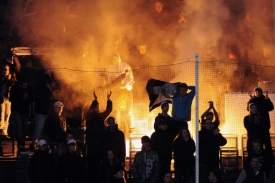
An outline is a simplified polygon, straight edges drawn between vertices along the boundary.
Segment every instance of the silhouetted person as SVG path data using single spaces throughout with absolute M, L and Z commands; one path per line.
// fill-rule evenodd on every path
M 168 126 L 167 131 L 168 129 L 168 131 L 171 135 L 172 139 L 173 139 L 178 135 L 178 131 L 179 131 L 176 126 L 174 119 L 168 114 L 169 108 L 169 103 L 166 101 L 165 101 L 161 103 L 161 113 L 159 113 L 157 117 L 155 119 L 154 125 L 154 129 L 156 130 L 158 129 L 158 125 L 157 125 L 159 121 L 163 120 L 166 121 L 166 122 Z
M 10 100 L 12 104 L 11 107 L 12 113 L 16 127 L 16 134 L 18 151 L 24 150 L 25 146 L 25 141 L 27 133 L 29 119 L 31 112 L 31 106 L 33 105 L 34 99 L 34 93 L 33 89 L 28 83 L 27 79 L 23 76 L 22 76 L 18 78 L 18 81 L 15 86 L 11 88 L 10 95 Z
M 72 139 L 67 142 L 68 151 L 58 159 L 58 163 L 57 170 L 56 179 L 58 183 L 63 183 L 67 182 L 74 183 L 81 182 L 85 183 L 86 181 L 86 174 L 84 160 L 79 154 L 76 154 L 76 141 Z
M 183 127 L 180 131 L 177 138 L 175 140 L 173 144 L 174 156 L 175 179 L 175 183 L 181 183 L 182 181 L 185 183 L 189 183 L 191 179 L 195 162 L 194 151 L 195 153 L 195 143 L 193 139 L 191 137 L 190 132 L 187 128 Z
M 88 181 L 93 181 L 97 182 L 98 178 L 99 169 L 101 156 L 100 151 L 100 138 L 105 129 L 104 120 L 109 116 L 112 111 L 112 102 L 110 99 L 112 92 L 110 91 L 111 92 L 107 94 L 107 106 L 104 112 L 99 112 L 99 103 L 98 103 L 96 95 L 94 91 L 94 95 L 95 101 L 94 99 L 92 103 L 89 110 L 85 116 L 86 118 L 86 133 L 87 155 L 87 161 L 88 165 L 87 172 L 87 176 Z
M 108 117 L 107 122 L 107 129 L 102 133 L 100 141 L 101 153 L 101 160 L 103 160 L 104 154 L 106 154 L 109 149 L 112 149 L 116 155 L 120 163 L 124 164 L 125 163 L 126 151 L 125 137 L 123 132 L 122 131 L 118 129 L 118 125 L 116 123 L 115 118 L 111 116 L 112 117 Z
M 38 81 L 38 83 L 34 90 L 35 94 L 34 111 L 34 120 L 35 120 L 33 136 L 32 142 L 30 145 L 30 151 L 34 150 L 34 145 L 37 140 L 41 137 L 46 121 L 49 115 L 49 111 L 52 94 L 53 90 L 54 90 L 55 82 L 52 77 L 51 75 L 51 71 L 49 69 L 45 69 L 43 74 L 41 78 L 41 81 Z
M 107 159 L 105 154 L 104 160 L 101 164 L 100 168 L 99 181 L 101 183 L 125 183 L 124 172 L 124 167 L 118 160 L 113 150 L 108 150 L 107 153 Z
M 262 117 L 258 112 L 256 104 L 252 103 L 250 103 L 249 108 L 249 115 L 245 116 L 244 119 L 244 127 L 246 128 L 247 132 L 247 145 L 248 155 L 254 154 L 253 153 L 253 148 L 252 143 L 255 139 L 259 139 L 262 140 L 262 136 L 263 136 L 262 132 L 265 127 L 264 128 L 264 123 Z
M 214 106 L 214 105 L 213 101 L 209 101 L 208 104 L 209 102 L 209 107 L 201 116 L 201 123 L 204 120 L 208 119 L 212 120 L 212 121 L 214 128 L 218 128 L 218 127 L 220 123 L 218 114 Z M 213 120 L 215 116 L 215 120 L 213 122 Z M 213 112 L 211 111 L 212 109 L 213 111 Z
M 5 102 L 1 103 L 1 117 L 0 126 L 3 126 L 3 132 L 5 136 L 8 136 L 7 130 L 8 130 L 10 116 L 11 114 L 11 108 L 10 95 L 10 91 L 13 85 L 14 86 L 16 82 L 16 74 L 11 72 L 11 70 L 9 64 L 5 64 L 3 69 L 0 82 L 0 86 L 1 96 L 3 97 L 4 101 Z
M 222 183 L 222 181 L 219 170 L 217 169 L 214 169 L 210 170 L 208 178 L 210 183 Z
M 161 180 L 164 173 L 165 172 L 170 171 L 171 162 L 172 156 L 172 147 L 173 141 L 172 136 L 168 131 L 167 129 L 168 127 L 166 120 L 162 119 L 157 122 L 157 124 L 155 124 L 159 127 L 152 133 L 151 138 L 150 144 L 153 150 L 155 150 L 159 156 L 159 161 L 161 166 L 161 170 L 159 180 Z
M 224 146 L 227 142 L 227 140 L 223 137 L 218 128 L 213 128 L 212 120 L 204 120 L 202 126 L 201 130 L 199 132 L 199 165 L 200 171 L 199 169 L 200 175 L 200 183 L 207 183 L 208 181 L 208 177 L 207 179 L 210 170 L 214 168 L 215 169 L 219 169 L 219 156 L 220 146 Z
M 261 117 L 261 121 L 263 124 L 263 128 L 261 129 L 261 133 L 262 137 L 260 139 L 271 159 L 272 160 L 273 160 L 272 145 L 271 147 L 270 133 L 269 128 L 270 130 L 270 121 L 269 112 L 273 110 L 274 108 L 274 106 L 272 102 L 268 96 L 268 91 L 266 91 L 266 95 L 263 95 L 263 92 L 261 88 L 259 87 L 257 87 L 254 89 L 255 93 L 251 98 L 248 103 L 248 105 L 247 109 L 249 110 L 249 105 L 250 103 L 254 103 L 257 107 L 257 109 Z
M 64 140 L 59 144 L 58 145 L 55 150 L 54 154 L 57 160 L 61 155 L 62 155 L 66 153 L 68 150 L 67 146 L 67 142 L 72 139 L 76 141 L 77 148 L 76 150 L 76 154 L 78 154 L 82 156 L 83 154 L 83 152 L 82 152 L 84 144 L 79 139 L 75 139 L 75 135 L 73 131 L 71 129 L 67 129 L 66 132 L 66 136 Z
M 28 177 L 31 183 L 45 183 L 54 182 L 55 178 L 55 174 L 56 168 L 55 160 L 53 155 L 49 153 L 49 148 L 47 143 L 44 139 L 40 139 L 37 144 L 38 149 L 37 149 L 31 157 L 30 160 L 28 171 Z
M 62 102 L 59 101 L 55 102 L 53 106 L 54 108 L 54 112 L 50 114 L 46 121 L 46 122 L 44 130 L 45 137 L 47 137 L 49 142 L 60 143 L 62 142 L 66 135 L 66 130 L 71 128 L 67 125 L 66 118 L 65 118 L 62 113 L 63 111 L 64 105 Z

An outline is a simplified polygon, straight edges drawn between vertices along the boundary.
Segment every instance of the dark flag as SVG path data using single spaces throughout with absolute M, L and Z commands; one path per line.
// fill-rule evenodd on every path
M 149 79 L 146 86 L 146 90 L 148 94 L 150 102 L 149 105 L 149 111 L 151 111 L 157 107 L 160 106 L 161 103 L 165 101 L 169 103 L 172 103 L 171 99 L 177 92 L 177 88 L 180 83 L 181 82 L 175 83 L 169 83 L 167 82 L 154 79 Z

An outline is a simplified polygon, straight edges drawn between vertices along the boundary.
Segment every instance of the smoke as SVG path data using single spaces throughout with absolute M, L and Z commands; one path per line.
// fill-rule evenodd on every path
M 136 1 L 84 0 L 50 0 L 46 1 L 37 0 L 31 2 L 26 12 L 22 14 L 19 13 L 27 8 L 24 3 L 13 14 L 17 17 L 12 17 L 18 27 L 19 35 L 30 45 L 21 45 L 26 46 L 49 48 L 54 51 L 49 55 L 45 55 L 41 60 L 43 67 L 58 68 L 66 68 L 89 71 L 104 71 L 108 65 L 112 64 L 110 59 L 113 52 L 118 52 L 124 62 L 129 63 L 134 70 L 140 67 L 164 64 L 170 64 L 184 61 L 188 58 L 194 58 L 194 53 L 199 53 L 202 64 L 201 70 L 208 76 L 202 77 L 202 83 L 211 81 L 210 86 L 220 87 L 219 92 L 210 94 L 205 100 L 211 99 L 220 100 L 220 93 L 225 92 L 225 83 L 234 81 L 236 76 L 236 70 L 252 70 L 246 72 L 248 79 L 255 71 L 247 65 L 243 66 L 238 63 L 245 62 L 252 64 L 271 64 L 273 45 L 273 23 L 271 5 L 268 0 L 218 0 L 209 2 L 203 0 L 189 1 L 179 0 L 163 2 L 164 6 L 162 12 L 158 13 L 153 5 L 155 1 L 143 0 Z M 92 74 L 86 71 L 74 76 L 78 79 L 72 79 L 73 72 L 63 72 L 56 70 L 55 74 L 58 79 L 79 92 L 87 92 L 84 96 L 91 96 L 92 90 L 105 82 L 98 83 L 93 81 L 104 77 L 100 74 Z M 178 71 L 166 70 L 169 75 L 166 80 L 182 78 Z M 135 87 L 140 86 L 143 91 L 143 86 L 136 84 L 152 77 L 144 73 L 145 77 L 135 76 L 137 80 Z M 147 51 L 145 55 L 140 55 L 137 45 L 147 45 Z M 194 82 L 190 76 L 184 76 L 189 84 Z M 83 83 L 89 83 L 89 90 L 83 89 Z M 185 20 L 179 23 L 182 14 Z M 60 96 L 66 95 L 66 91 L 62 91 Z M 220 63 L 210 62 L 215 60 L 221 61 Z M 220 85 L 218 78 L 223 78 Z M 268 56 L 263 55 L 263 49 Z

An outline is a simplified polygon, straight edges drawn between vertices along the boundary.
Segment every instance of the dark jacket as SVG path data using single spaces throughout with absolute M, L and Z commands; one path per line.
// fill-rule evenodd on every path
M 76 106 L 71 110 L 65 111 L 64 110 L 65 114 L 67 123 L 71 128 L 82 127 L 84 126 L 84 122 L 83 111 L 82 107 Z
M 104 161 L 101 163 L 99 177 L 100 183 L 124 183 L 125 181 L 125 179 L 123 178 L 119 178 L 119 179 L 114 176 L 117 172 L 122 171 L 120 170 L 124 171 L 124 168 L 122 164 L 118 162 L 113 162 L 111 165 L 110 161 L 106 160 L 108 161 Z
M 65 130 L 70 128 L 66 122 L 65 116 L 64 118 L 61 114 L 61 116 L 59 116 L 55 113 L 51 113 L 53 114 L 50 114 L 46 121 L 45 126 L 43 132 L 44 130 L 44 135 L 48 136 L 49 138 L 49 142 L 53 142 L 62 143 L 65 138 L 66 134 L 64 133 L 67 131 Z
M 179 166 L 182 170 L 183 167 L 190 167 L 190 168 L 194 167 L 195 161 L 194 153 L 195 151 L 195 143 L 193 139 L 188 139 L 190 140 L 186 141 L 185 141 L 181 136 L 177 137 L 173 144 L 174 156 L 174 164 L 175 168 Z
M 101 138 L 100 143 L 101 151 L 101 160 L 103 160 L 106 155 L 108 150 L 113 150 L 116 156 L 119 160 L 120 162 L 124 162 L 125 160 L 126 153 L 125 142 L 125 137 L 123 132 L 118 129 L 117 124 L 116 126 L 116 130 L 114 131 L 109 130 L 109 127 L 103 132 Z
M 34 99 L 34 92 L 32 87 L 28 84 L 26 90 L 23 89 L 17 84 L 11 88 L 10 95 L 11 109 L 12 111 L 16 111 L 22 114 L 26 114 L 26 115 L 30 114 L 31 108 L 32 103 L 33 105 Z M 26 92 L 28 95 L 28 96 L 24 101 L 23 97 Z
M 96 142 L 99 143 L 101 135 L 106 128 L 105 129 L 104 121 L 109 115 L 112 111 L 112 102 L 111 100 L 107 100 L 107 106 L 105 111 L 101 113 L 94 112 L 88 111 L 88 112 L 85 117 L 86 119 L 86 142 L 88 145 L 92 145 Z
M 249 109 L 249 103 L 253 103 L 256 104 L 258 111 L 260 114 L 264 123 L 264 127 L 265 125 L 266 129 L 270 129 L 270 122 L 269 111 L 272 111 L 274 108 L 274 106 L 270 99 L 266 99 L 264 95 L 260 96 L 262 97 L 256 97 L 254 96 L 249 100 L 247 109 Z
M 221 134 L 217 135 L 214 135 L 212 131 L 213 130 L 208 130 L 203 127 L 202 128 L 199 132 L 199 159 L 200 163 L 202 163 L 206 164 L 211 168 L 219 168 L 219 154 L 220 146 L 224 146 L 227 142 L 227 141 Z
M 173 140 L 171 134 L 166 130 L 162 130 L 158 129 L 151 135 L 151 139 L 150 144 L 152 149 L 158 153 L 160 162 L 167 160 L 170 160 L 171 162 L 172 156 L 172 148 Z
M 142 181 L 140 180 L 147 181 L 157 182 L 157 181 L 160 175 L 160 165 L 158 156 L 157 152 L 151 149 L 151 147 L 150 147 L 146 149 L 144 149 L 136 154 L 135 156 L 134 163 L 133 168 L 134 166 L 134 177 L 136 180 L 137 181 Z
M 258 139 L 262 140 L 262 134 L 265 128 L 266 129 L 268 130 L 264 124 L 264 123 L 261 116 L 259 114 L 255 115 L 251 114 L 244 117 L 244 127 L 246 128 L 247 132 L 247 134 L 248 140 L 252 141 L 256 139 Z
M 28 171 L 28 176 L 31 183 L 44 183 L 53 182 L 54 180 L 55 173 L 56 167 L 54 157 L 46 151 L 42 151 L 38 149 L 39 150 L 36 150 L 34 154 L 31 156 Z
M 85 166 L 83 158 L 79 155 L 74 153 L 70 153 L 68 152 L 65 154 L 60 156 L 60 157 L 58 160 L 57 173 L 56 178 L 56 182 L 59 183 L 79 183 L 77 182 L 85 183 L 86 181 L 86 173 Z
M 47 88 L 46 83 L 42 82 L 42 83 L 35 87 L 35 98 L 34 109 L 35 113 L 37 113 L 47 115 L 49 114 L 49 110 L 52 94 L 52 93 L 48 87 Z
M 258 157 L 259 161 L 262 165 L 261 168 L 266 174 L 267 177 L 269 174 L 269 172 L 272 168 L 272 160 L 271 160 L 269 155 L 266 153 L 265 149 L 262 149 L 262 152 L 258 154 L 254 153 L 253 154 L 249 156 L 245 159 L 244 168 L 249 168 L 250 166 L 251 158 L 254 157 Z
M 259 172 L 256 176 L 254 171 L 253 168 L 250 167 L 250 168 L 245 169 L 246 173 L 246 181 L 245 179 L 244 183 L 263 183 L 265 182 L 264 177 L 264 172 L 263 170 L 259 170 Z
M 158 125 L 159 121 L 166 121 L 166 122 L 168 126 L 167 131 L 168 129 L 168 131 L 172 136 L 173 140 L 176 137 L 179 131 L 180 130 L 176 128 L 175 121 L 172 117 L 168 115 L 169 116 L 165 116 L 160 113 L 159 113 L 157 117 L 155 118 L 154 129 L 156 130 L 158 129 Z

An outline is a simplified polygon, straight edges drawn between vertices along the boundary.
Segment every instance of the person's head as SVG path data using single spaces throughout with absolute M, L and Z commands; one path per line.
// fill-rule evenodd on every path
M 251 159 L 250 164 L 251 168 L 258 168 L 259 166 L 259 158 L 257 156 L 253 156 Z
M 71 129 L 67 129 L 66 132 L 66 142 L 67 142 L 72 139 L 74 139 L 75 136 L 73 131 Z
M 111 61 L 112 59 L 113 64 L 117 65 L 121 62 L 120 59 L 119 55 L 117 54 L 112 54 Z
M 115 118 L 111 116 L 109 118 L 108 116 L 107 123 L 109 130 L 114 131 L 116 130 L 116 125 Z
M 172 174 L 169 170 L 169 172 L 165 172 L 163 175 L 163 177 L 164 183 L 170 183 L 172 180 Z
M 20 75 L 18 78 L 18 82 L 19 86 L 20 87 L 24 90 L 26 90 L 28 85 L 28 83 L 27 79 L 24 75 Z
M 70 139 L 67 143 L 67 148 L 68 146 L 69 153 L 73 153 L 76 152 L 76 147 L 77 149 L 76 142 L 74 139 Z
M 162 130 L 163 131 L 167 130 L 168 126 L 166 120 L 162 118 L 158 120 L 157 123 L 158 129 Z
M 99 111 L 99 104 L 97 100 L 93 100 L 91 105 L 90 108 L 91 110 L 98 113 Z
M 142 148 L 148 148 L 150 145 L 150 138 L 148 136 L 144 136 L 141 138 Z
M 262 88 L 258 87 L 255 87 L 254 90 L 256 98 L 257 97 L 261 97 L 263 93 Z
M 214 183 L 218 181 L 219 179 L 220 181 L 220 174 L 218 169 L 213 169 L 211 170 L 210 170 L 208 178 L 209 180 L 209 182 Z
M 159 13 L 161 13 L 163 9 L 163 5 L 164 6 L 162 2 L 160 1 L 156 1 L 154 4 L 155 10 Z
M 213 112 L 208 112 L 206 115 L 206 119 L 208 119 L 212 121 L 214 117 L 214 116 Z
M 163 113 L 168 113 L 169 109 L 169 105 L 167 101 L 165 101 L 161 103 L 161 108 Z
M 262 149 L 262 145 L 259 139 L 255 139 L 252 143 L 253 149 L 256 154 L 257 154 L 261 153 Z
M 191 135 L 189 129 L 185 127 L 183 127 L 180 129 L 179 136 L 180 137 L 181 137 L 185 139 L 191 139 Z
M 45 141 L 47 140 L 41 139 L 40 139 L 37 144 L 39 150 L 44 151 L 46 151 L 48 146 L 47 142 Z
M 140 54 L 144 55 L 147 51 L 147 45 L 143 44 L 141 44 L 137 46 L 138 49 Z
M 107 153 L 107 157 L 109 161 L 111 161 L 115 160 L 115 155 L 113 150 L 108 150 Z
M 188 88 L 187 84 L 186 83 L 182 83 L 178 86 L 178 90 L 181 96 L 185 96 L 187 94 Z
M 202 126 L 207 130 L 212 130 L 213 126 L 212 120 L 206 119 L 207 120 L 203 120 L 203 122 Z
M 6 65 L 4 65 L 3 71 L 3 75 L 6 76 L 10 74 L 10 67 L 7 63 Z
M 62 111 L 63 111 L 64 105 L 62 102 L 58 101 L 54 103 L 54 110 L 56 114 L 61 115 Z
M 250 103 L 249 106 L 249 110 L 250 114 L 255 114 L 259 111 L 257 111 L 257 107 L 255 103 Z

